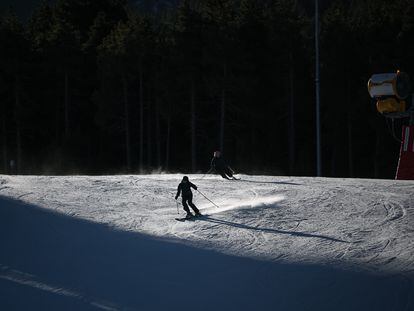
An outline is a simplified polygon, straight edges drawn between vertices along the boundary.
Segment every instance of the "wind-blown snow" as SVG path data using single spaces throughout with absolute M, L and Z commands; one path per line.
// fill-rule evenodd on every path
M 200 192 L 194 191 L 194 202 L 206 216 L 193 221 L 179 222 L 173 218 L 185 216 L 182 207 L 175 202 L 174 197 L 182 175 L 161 174 L 136 176 L 79 176 L 61 177 L 39 176 L 0 176 L 0 310 L 304 310 L 414 310 L 414 182 L 410 181 L 253 176 L 241 175 L 242 181 L 228 181 L 215 176 L 189 175 L 191 181 L 197 185 Z M 204 195 L 220 208 L 214 206 Z

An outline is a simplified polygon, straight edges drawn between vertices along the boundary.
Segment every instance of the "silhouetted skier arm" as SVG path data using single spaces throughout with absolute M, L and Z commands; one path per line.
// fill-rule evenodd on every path
M 190 182 L 189 183 L 190 187 L 196 190 L 197 190 L 197 186 Z

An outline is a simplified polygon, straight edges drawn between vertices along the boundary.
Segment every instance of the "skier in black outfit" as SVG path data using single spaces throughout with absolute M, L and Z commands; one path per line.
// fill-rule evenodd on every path
M 198 209 L 192 202 L 193 195 L 191 189 L 192 188 L 196 190 L 197 190 L 197 186 L 190 182 L 188 177 L 184 176 L 181 182 L 178 186 L 177 193 L 175 197 L 176 201 L 177 200 L 181 192 L 182 198 L 182 204 L 184 209 L 187 213 L 186 217 L 189 218 L 193 216 L 193 215 L 190 211 L 188 205 L 192 208 L 195 213 L 196 216 L 201 216 L 201 214 Z
M 224 178 L 229 180 L 234 179 L 233 175 L 234 173 L 232 169 L 228 166 L 223 158 L 220 151 L 215 151 L 213 157 L 211 161 L 211 170 L 213 169 Z

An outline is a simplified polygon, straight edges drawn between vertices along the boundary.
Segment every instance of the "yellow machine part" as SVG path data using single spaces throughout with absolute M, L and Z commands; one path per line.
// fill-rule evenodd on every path
M 404 112 L 406 108 L 406 104 L 405 101 L 399 101 L 393 98 L 390 98 L 378 101 L 376 105 L 378 112 L 382 113 L 403 112 Z

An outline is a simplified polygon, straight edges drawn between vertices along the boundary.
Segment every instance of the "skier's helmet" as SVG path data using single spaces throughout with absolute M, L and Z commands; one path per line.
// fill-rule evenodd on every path
M 183 181 L 184 181 L 188 182 L 189 180 L 188 176 L 184 176 L 182 180 Z

